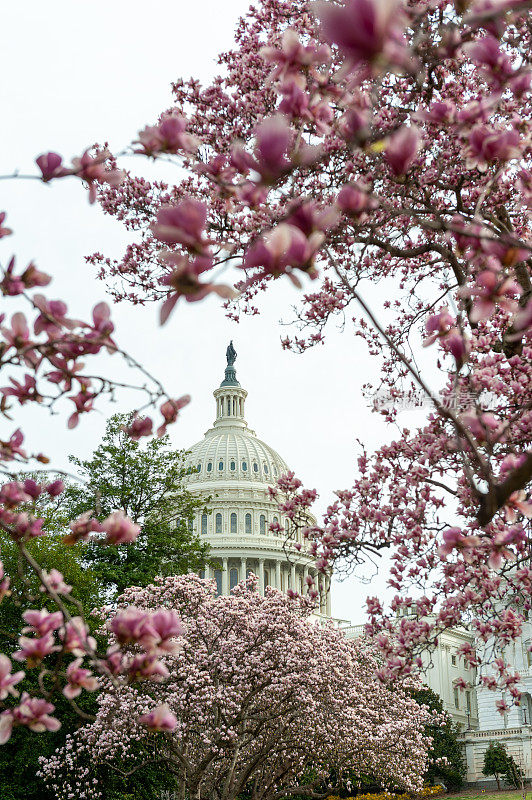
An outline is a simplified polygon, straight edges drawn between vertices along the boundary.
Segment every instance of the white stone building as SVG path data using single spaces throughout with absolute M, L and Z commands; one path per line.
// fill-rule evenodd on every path
M 431 655 L 426 654 L 423 659 L 425 670 L 422 676 L 423 683 L 439 695 L 443 703 L 444 709 L 461 728 L 464 732 L 478 727 L 478 719 L 477 702 L 475 689 L 476 677 L 476 670 L 465 663 L 463 658 L 458 654 L 458 648 L 465 642 L 474 643 L 474 636 L 463 628 L 453 628 L 440 635 L 437 647 Z M 344 628 L 346 635 L 352 638 L 364 635 L 364 625 L 358 625 Z M 457 683 L 462 680 L 471 687 L 464 691 L 459 690 Z
M 287 542 L 284 528 L 290 521 L 279 513 L 278 504 L 270 497 L 269 488 L 290 469 L 276 451 L 258 438 L 245 421 L 245 403 L 247 392 L 237 380 L 234 365 L 236 354 L 231 343 L 227 350 L 227 364 L 224 380 L 214 392 L 217 419 L 201 441 L 190 448 L 186 463 L 190 470 L 187 485 L 189 491 L 203 499 L 208 513 L 199 511 L 196 515 L 194 526 L 200 537 L 210 545 L 210 562 L 206 570 L 207 577 L 215 578 L 219 594 L 227 595 L 236 584 L 251 572 L 257 575 L 261 594 L 268 585 L 285 591 L 290 588 L 301 593 L 307 590 L 306 579 L 309 574 L 315 579 L 315 587 L 321 589 L 318 616 L 331 617 L 330 584 L 319 579 L 306 541 L 299 536 L 300 551 L 293 542 Z M 282 529 L 277 533 L 269 529 L 271 523 L 279 523 Z M 315 525 L 315 519 L 309 514 L 308 525 Z
M 511 706 L 508 699 L 509 711 L 502 716 L 494 705 L 500 694 L 487 690 L 481 686 L 477 687 L 478 719 L 478 729 L 464 732 L 464 740 L 467 765 L 467 781 L 473 783 L 493 785 L 493 778 L 483 776 L 482 771 L 485 751 L 491 742 L 502 742 L 520 767 L 529 782 L 532 778 L 532 654 L 529 649 L 532 642 L 532 623 L 526 623 L 520 638 L 506 647 L 504 655 L 505 660 L 512 665 L 522 678 L 518 687 L 522 693 L 521 706 Z M 489 649 L 485 660 L 489 661 Z M 491 671 L 488 665 L 487 672 Z

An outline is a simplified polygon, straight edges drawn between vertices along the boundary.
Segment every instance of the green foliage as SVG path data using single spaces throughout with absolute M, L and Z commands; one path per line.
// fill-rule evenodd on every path
M 505 775 L 509 766 L 508 762 L 509 756 L 503 743 L 490 742 L 490 743 L 484 755 L 483 774 L 486 776 L 494 775 L 496 779 L 498 788 L 500 788 L 500 777 Z
M 431 737 L 433 741 L 429 756 L 430 762 L 425 777 L 425 781 L 432 785 L 440 779 L 449 790 L 458 790 L 462 785 L 467 771 L 462 752 L 462 748 L 458 740 L 459 728 L 444 711 L 442 699 L 427 686 L 413 692 L 412 695 L 419 705 L 426 705 L 434 715 L 445 714 L 446 720 L 437 724 L 429 723 L 425 729 L 426 735 Z M 437 763 L 437 759 L 447 759 L 446 765 Z
M 85 511 L 93 511 L 96 518 L 103 519 L 115 510 L 121 509 L 137 523 L 141 524 L 141 533 L 135 542 L 126 546 L 103 546 L 93 543 L 86 545 L 83 555 L 84 563 L 90 568 L 106 595 L 107 600 L 120 594 L 129 586 L 147 586 L 156 575 L 182 574 L 190 570 L 197 571 L 206 563 L 207 547 L 191 529 L 195 511 L 203 505 L 185 489 L 185 452 L 171 450 L 168 437 L 150 439 L 144 446 L 132 440 L 122 429 L 131 421 L 127 415 L 115 415 L 108 422 L 103 440 L 90 459 L 82 460 L 72 456 L 70 460 L 77 468 L 84 485 L 69 484 L 56 511 L 56 522 L 60 524 L 65 520 L 76 518 Z

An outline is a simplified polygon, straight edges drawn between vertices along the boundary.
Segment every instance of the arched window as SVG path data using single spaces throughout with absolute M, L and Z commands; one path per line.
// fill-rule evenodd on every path
M 230 464 L 230 468 L 233 472 L 235 470 L 236 466 L 236 465 L 235 461 L 231 461 Z
M 242 469 L 245 473 L 247 470 L 247 463 L 248 462 L 244 461 L 242 463 Z
M 247 534 L 251 534 L 252 532 L 252 520 L 251 513 L 246 513 L 245 518 L 245 533 Z
M 218 596 L 222 594 L 222 571 L 218 569 L 214 571 L 214 576 L 216 584 L 216 595 L 219 595 Z
M 237 532 L 237 514 L 233 512 L 230 516 L 230 532 L 234 534 L 238 533 Z
M 200 579 L 205 579 L 205 570 L 200 570 L 199 575 Z
M 197 471 L 198 473 L 201 472 L 201 463 L 198 463 L 197 467 Z
M 260 534 L 265 536 L 266 532 L 266 518 L 264 514 L 260 514 Z
M 222 531 L 222 515 L 221 513 L 217 513 L 215 518 L 216 524 L 216 533 L 221 535 Z
M 263 465 L 264 473 L 267 474 L 268 474 L 268 466 L 265 462 Z
M 191 534 L 193 531 L 193 520 L 191 517 L 188 521 L 188 529 Z
M 207 465 L 207 470 L 208 472 L 212 471 L 212 464 L 210 461 Z
M 221 471 L 223 470 L 223 461 L 221 461 L 220 460 L 218 468 L 220 472 Z
M 278 475 L 277 467 L 276 469 L 274 466 L 274 476 L 277 477 Z
M 207 535 L 208 515 L 205 513 L 203 513 L 201 519 L 201 531 L 202 535 Z
M 273 518 L 273 522 L 277 524 L 279 523 L 279 520 L 277 516 L 274 516 Z
M 227 415 L 231 415 L 231 399 L 229 398 L 227 398 Z
M 233 567 L 230 571 L 230 590 L 234 589 L 235 585 L 236 587 L 238 583 L 238 569 Z
M 258 469 L 258 465 L 255 461 L 253 464 L 253 471 L 256 473 L 258 473 L 259 467 Z

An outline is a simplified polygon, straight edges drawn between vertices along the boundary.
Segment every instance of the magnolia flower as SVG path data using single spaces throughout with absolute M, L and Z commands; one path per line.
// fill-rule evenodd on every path
M 25 611 L 22 615 L 24 621 L 28 623 L 28 627 L 22 628 L 22 633 L 30 632 L 42 637 L 59 628 L 63 623 L 63 616 L 60 611 L 50 612 L 45 609 L 34 610 L 30 609 Z
M 510 523 L 514 523 L 516 520 L 519 512 L 527 518 L 532 519 L 532 499 L 527 497 L 527 494 L 525 490 L 512 492 L 505 505 L 505 512 L 506 520 Z
M 312 262 L 315 254 L 323 243 L 325 236 L 322 231 L 314 231 L 308 238 L 299 227 L 286 223 L 281 223 L 252 245 L 247 251 L 242 265 L 244 269 L 252 268 L 260 266 L 264 268 L 264 275 L 270 274 L 277 277 L 285 272 L 295 285 L 300 286 L 300 282 L 288 269 L 289 267 L 302 269 L 308 273 L 312 279 L 318 276 Z
M 401 126 L 390 138 L 383 155 L 396 176 L 405 174 L 413 164 L 421 144 L 421 134 L 419 129 L 414 126 Z
M 86 541 L 92 532 L 101 532 L 103 529 L 102 525 L 95 519 L 91 516 L 93 512 L 91 511 L 86 511 L 78 518 L 69 523 L 71 533 L 64 537 L 63 541 L 67 544 L 74 544 L 81 540 Z
M 62 166 L 62 157 L 56 153 L 52 152 L 48 152 L 39 156 L 36 160 L 36 162 L 42 174 L 42 178 L 43 182 L 47 182 L 55 178 L 60 178 L 72 174 L 72 171 Z
M 194 152 L 198 147 L 200 143 L 196 136 L 186 133 L 187 119 L 178 113 L 172 113 L 164 116 L 156 126 L 148 126 L 139 132 L 139 138 L 132 143 L 141 145 L 134 151 L 150 156 L 163 152 L 176 153 L 182 150 L 186 152 Z
M 167 400 L 161 405 L 160 410 L 164 420 L 164 423 L 157 429 L 157 435 L 160 439 L 166 432 L 167 425 L 175 422 L 178 416 L 179 411 L 190 402 L 190 395 L 185 395 L 180 398 Z
M 173 266 L 173 271 L 162 279 L 161 283 L 170 288 L 167 298 L 161 307 L 160 316 L 161 325 L 165 324 L 179 299 L 183 297 L 188 302 L 196 302 L 201 300 L 209 294 L 214 293 L 224 299 L 230 299 L 236 297 L 238 293 L 231 287 L 224 284 L 205 283 L 199 280 L 199 276 L 212 268 L 213 262 L 211 256 L 201 256 L 191 259 L 178 253 L 170 252 L 164 252 L 160 256 L 161 260 Z
M 49 573 L 43 569 L 43 576 L 47 586 L 58 594 L 67 594 L 72 590 L 72 586 L 65 583 L 61 572 L 54 568 L 52 568 Z M 46 587 L 41 585 L 40 590 L 42 592 L 46 591 Z
M 143 436 L 152 436 L 153 422 L 149 416 L 143 417 L 135 416 L 131 424 L 125 427 L 124 429 L 133 441 L 139 441 Z
M 89 203 L 94 203 L 96 199 L 96 184 L 101 183 L 107 183 L 111 186 L 117 186 L 121 184 L 123 180 L 123 171 L 116 169 L 109 169 L 105 167 L 105 163 L 112 155 L 106 150 L 92 157 L 87 149 L 81 157 L 73 159 L 72 164 L 73 166 L 71 174 L 75 174 L 87 183 L 89 187 Z
M 3 485 L 0 490 L 0 502 L 8 509 L 13 509 L 22 503 L 28 502 L 32 499 L 29 493 L 26 492 L 23 485 L 18 482 L 12 482 Z
M 168 705 L 165 703 L 158 706 L 150 712 L 139 717 L 139 722 L 147 727 L 150 731 L 170 731 L 174 730 L 177 724 L 177 719 L 171 711 Z
M 18 692 L 14 687 L 25 675 L 24 671 L 20 671 L 15 673 L 11 673 L 12 665 L 10 659 L 3 654 L 0 654 L 0 700 L 5 700 L 9 694 L 13 696 L 18 696 Z
M 63 649 L 67 652 L 71 652 L 74 656 L 81 657 L 86 655 L 87 650 L 93 650 L 97 647 L 94 637 L 90 636 L 86 625 L 83 619 L 79 617 L 74 617 L 65 624 L 65 628 L 58 633 L 63 643 Z
M 4 222 L 6 218 L 6 212 L 1 212 L 0 215 L 0 239 L 11 234 L 12 234 L 12 229 L 9 228 L 4 226 Z
M 476 323 L 487 320 L 495 311 L 498 306 L 511 313 L 517 309 L 517 304 L 512 296 L 521 294 L 521 287 L 513 280 L 504 276 L 500 276 L 492 270 L 484 270 L 477 277 L 472 287 L 464 287 L 459 290 L 460 296 L 464 297 L 469 296 L 475 298 L 470 315 L 471 322 Z
M 346 0 L 338 4 L 330 2 L 318 2 L 313 4 L 315 12 L 321 22 L 322 31 L 327 39 L 338 46 L 351 66 L 370 65 L 380 61 L 401 61 L 404 42 L 402 35 L 404 20 L 399 4 L 394 0 Z
M 19 637 L 19 644 L 21 649 L 13 654 L 13 658 L 18 661 L 27 661 L 29 667 L 36 666 L 48 655 L 61 649 L 60 647 L 55 644 L 55 639 L 51 632 L 39 638 L 30 638 L 23 636 Z
M 76 697 L 81 693 L 82 689 L 89 691 L 95 691 L 99 685 L 98 679 L 87 669 L 81 668 L 82 658 L 78 658 L 69 664 L 66 671 L 66 675 L 68 683 L 63 689 L 63 693 L 67 698 L 72 699 Z
M 106 535 L 106 544 L 115 545 L 123 544 L 132 542 L 136 540 L 140 532 L 140 526 L 134 523 L 130 518 L 125 515 L 123 511 L 115 511 L 102 522 L 102 528 Z
M 154 236 L 161 241 L 169 245 L 180 244 L 195 253 L 202 254 L 208 242 L 204 237 L 204 230 L 207 218 L 207 205 L 193 198 L 185 198 L 174 206 L 166 206 L 159 209 L 156 221 L 150 226 Z
M 285 115 L 277 114 L 265 118 L 255 129 L 255 144 L 254 153 L 257 160 L 255 167 L 265 178 L 272 178 L 279 176 L 289 164 L 287 154 L 292 138 L 292 132 Z
M 514 129 L 506 130 L 501 130 L 483 125 L 478 125 L 471 130 L 466 151 L 466 165 L 468 169 L 477 168 L 482 172 L 486 170 L 488 165 L 495 161 L 508 161 L 518 156 L 520 140 L 518 132 Z
M 443 534 L 444 544 L 438 548 L 438 553 L 443 560 L 446 560 L 448 555 L 454 550 L 464 551 L 464 555 L 467 559 L 468 552 L 480 544 L 480 540 L 478 536 L 470 535 L 464 535 L 459 528 L 453 527 L 446 530 Z

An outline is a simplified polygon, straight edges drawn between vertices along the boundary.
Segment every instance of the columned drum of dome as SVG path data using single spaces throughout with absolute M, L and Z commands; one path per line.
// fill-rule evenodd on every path
M 251 572 L 257 575 L 261 594 L 268 585 L 284 591 L 291 589 L 302 593 L 307 591 L 306 577 L 311 575 L 319 587 L 313 558 L 308 554 L 306 541 L 300 539 L 301 550 L 297 550 L 293 543 L 287 543 L 284 531 L 290 521 L 279 512 L 278 505 L 269 496 L 269 487 L 275 485 L 279 477 L 289 471 L 287 464 L 274 449 L 258 438 L 245 421 L 245 403 L 248 392 L 238 382 L 234 365 L 236 354 L 231 341 L 226 353 L 227 365 L 222 383 L 214 392 L 216 419 L 201 441 L 190 448 L 187 458 L 188 475 L 187 488 L 194 494 L 204 499 L 209 513 L 197 512 L 194 524 L 199 536 L 210 545 L 210 561 L 205 576 L 214 579 L 220 593 L 229 594 L 233 587 Z M 330 617 L 330 586 L 322 584 L 320 599 L 320 615 Z M 269 529 L 274 522 L 283 528 L 279 531 Z M 309 525 L 315 524 L 315 519 L 309 514 Z

